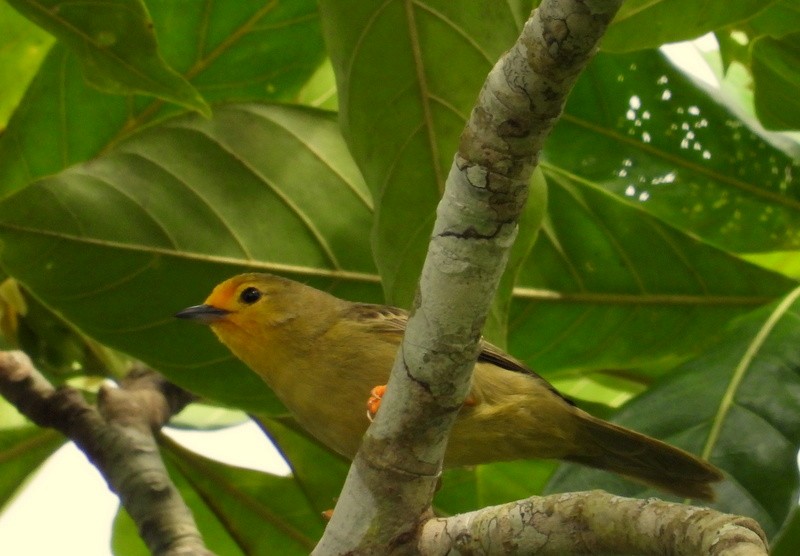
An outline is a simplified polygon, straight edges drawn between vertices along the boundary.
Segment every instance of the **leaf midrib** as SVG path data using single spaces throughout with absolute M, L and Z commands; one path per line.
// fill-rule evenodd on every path
M 246 266 L 263 271 L 313 277 L 329 278 L 338 280 L 380 284 L 382 280 L 378 274 L 340 269 L 329 269 L 206 254 L 138 244 L 81 236 L 50 230 L 36 229 L 0 221 L 0 229 L 7 229 L 17 232 L 34 234 L 96 246 L 212 263 L 236 266 Z M 735 295 L 706 295 L 657 293 L 639 294 L 604 292 L 564 292 L 546 289 L 516 287 L 512 290 L 514 297 L 545 302 L 639 305 L 645 304 L 649 305 L 756 306 L 772 301 L 775 297 L 752 295 L 747 296 Z
M 744 354 L 734 370 L 727 387 L 721 399 L 716 413 L 711 422 L 711 428 L 701 454 L 704 459 L 708 459 L 719 439 L 722 427 L 729 412 L 734 404 L 734 400 L 741 384 L 754 359 L 766 341 L 778 322 L 800 296 L 800 286 L 788 294 L 777 306 L 767 319 L 748 345 Z

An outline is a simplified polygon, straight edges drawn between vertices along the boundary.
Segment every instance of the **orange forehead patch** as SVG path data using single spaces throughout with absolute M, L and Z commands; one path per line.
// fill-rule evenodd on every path
M 220 308 L 225 308 L 229 306 L 236 294 L 237 289 L 241 281 L 234 278 L 225 281 L 216 286 L 212 292 L 205 301 L 205 304 Z

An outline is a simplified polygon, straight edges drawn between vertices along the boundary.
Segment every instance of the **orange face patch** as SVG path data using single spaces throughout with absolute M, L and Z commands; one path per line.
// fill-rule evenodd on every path
M 242 280 L 230 279 L 217 285 L 205 301 L 205 304 L 224 309 L 232 309 L 235 304 L 236 292 Z

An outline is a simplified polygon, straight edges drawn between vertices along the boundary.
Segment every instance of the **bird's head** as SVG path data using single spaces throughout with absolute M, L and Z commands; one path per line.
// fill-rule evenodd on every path
M 291 291 L 300 284 L 272 275 L 251 273 L 234 276 L 216 286 L 203 304 L 189 307 L 175 314 L 176 317 L 210 325 L 218 334 L 229 327 L 243 328 L 252 332 L 260 327 L 274 325 L 292 318 L 294 312 L 286 304 L 292 301 Z
M 251 273 L 235 276 L 217 285 L 202 304 L 186 308 L 174 315 L 179 318 L 210 325 L 214 333 L 236 355 L 262 376 L 292 354 L 303 348 L 301 344 L 317 333 L 318 329 L 329 326 L 340 301 L 325 293 L 294 281 L 272 275 Z

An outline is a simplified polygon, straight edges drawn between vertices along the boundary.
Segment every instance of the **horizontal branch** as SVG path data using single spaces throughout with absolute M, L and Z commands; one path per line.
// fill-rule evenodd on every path
M 503 554 L 559 555 L 568 553 L 597 554 L 665 554 L 747 556 L 766 556 L 768 552 L 766 536 L 754 519 L 721 513 L 713 510 L 653 499 L 644 500 L 619 497 L 597 490 L 532 498 L 446 518 L 431 519 L 423 525 L 418 547 L 419 552 L 428 555 L 442 555 L 454 552 L 475 555 L 496 553 L 501 545 Z

